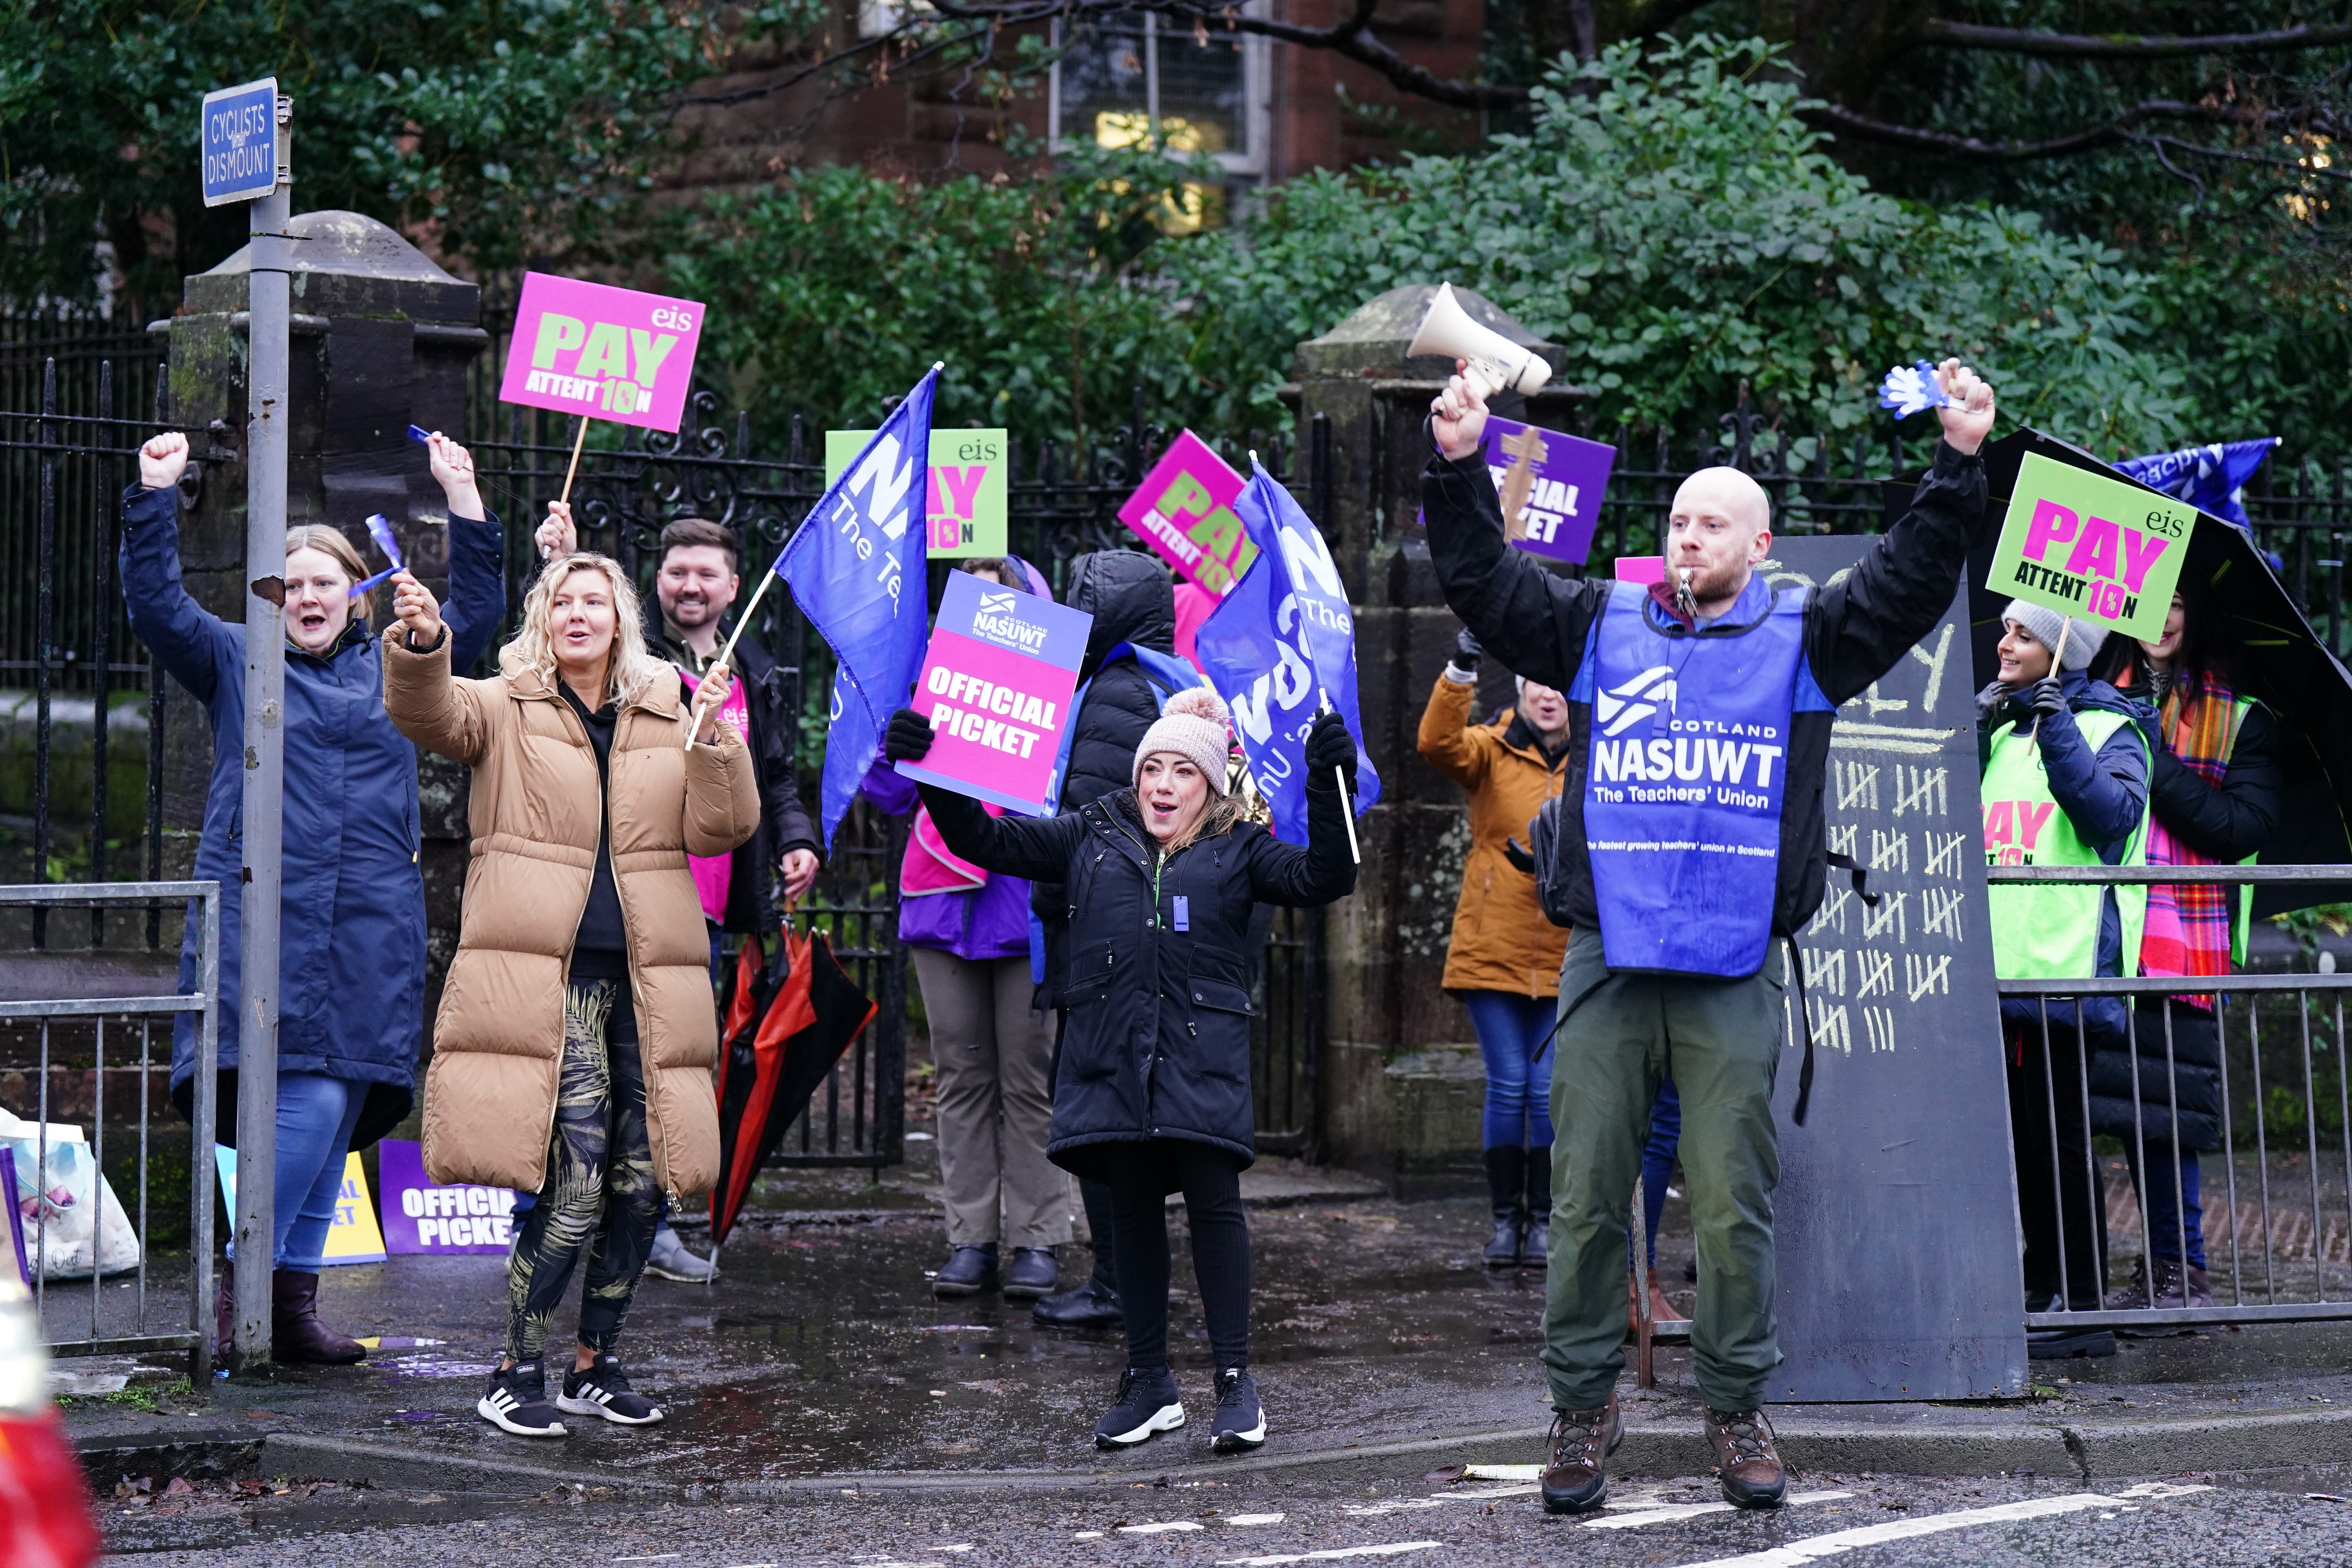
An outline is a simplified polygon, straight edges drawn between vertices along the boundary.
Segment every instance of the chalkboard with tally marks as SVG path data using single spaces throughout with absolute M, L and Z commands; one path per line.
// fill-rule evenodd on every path
M 1967 596 L 1956 579 L 1954 600 L 1937 627 L 1873 686 L 1841 708 L 1832 731 L 1824 796 L 1830 846 L 1867 868 L 1868 903 L 1845 871 L 1832 868 L 1822 910 L 1798 936 L 1815 1038 L 1816 1077 L 1806 1126 L 1792 1125 L 1803 1037 L 1785 1032 L 1775 1095 L 1782 1172 L 1775 1204 L 1780 1339 L 1785 1360 L 1766 1394 L 1775 1403 L 1959 1399 L 2024 1394 L 2027 1377 L 2015 1182 L 1986 899 Z M 1801 590 L 1847 571 L 1873 540 L 1838 536 L 1779 539 L 1764 569 L 1773 586 Z M 1783 1011 L 1795 1023 L 1796 988 Z

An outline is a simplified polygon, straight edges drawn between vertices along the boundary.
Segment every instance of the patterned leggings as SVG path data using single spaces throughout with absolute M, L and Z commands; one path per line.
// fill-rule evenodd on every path
M 589 1253 L 577 1338 L 599 1354 L 614 1349 L 664 1208 L 648 1147 L 646 1088 L 629 986 L 624 980 L 574 978 L 566 984 L 565 1031 L 553 1132 L 541 1192 L 516 1234 L 509 1259 L 509 1297 L 506 1354 L 522 1365 L 537 1364 L 543 1354 L 551 1317 L 583 1251 Z

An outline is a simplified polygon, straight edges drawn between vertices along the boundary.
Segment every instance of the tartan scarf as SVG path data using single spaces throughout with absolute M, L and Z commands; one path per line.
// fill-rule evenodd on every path
M 2141 973 L 2150 975 L 2225 974 L 2231 969 L 2232 910 L 2239 891 L 2227 884 L 2158 884 L 2149 889 L 2140 960 Z M 2240 726 L 2237 692 L 2210 680 L 2175 680 L 2165 692 L 2159 710 L 2159 731 L 2177 761 L 2215 788 L 2221 786 Z M 2220 863 L 2183 844 L 2161 820 L 2151 814 L 2146 857 L 2149 865 L 2210 865 Z M 2175 998 L 2210 1012 L 2215 998 L 2207 995 Z

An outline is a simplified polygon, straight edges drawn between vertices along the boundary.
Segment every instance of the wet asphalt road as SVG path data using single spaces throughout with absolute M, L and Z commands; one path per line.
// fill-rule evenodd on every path
M 144 1507 L 109 1504 L 113 1550 L 185 1568 L 373 1565 L 586 1568 L 632 1563 L 678 1568 L 1126 1568 L 1204 1564 L 1393 1563 L 1444 1568 L 1528 1563 L 1784 1568 L 1830 1556 L 1853 1568 L 2051 1564 L 2145 1568 L 2338 1568 L 2352 1558 L 2352 1503 L 2306 1495 L 2352 1496 L 2352 1470 L 2337 1468 L 2287 1474 L 2180 1477 L 2166 1482 L 1930 1481 L 1823 1476 L 1801 1478 L 1792 1505 L 1770 1515 L 1706 1508 L 1718 1498 L 1711 1480 L 1622 1481 L 1599 1520 L 1545 1516 L 1526 1484 L 1429 1479 L 1367 1485 L 1244 1477 L 1226 1484 L 1134 1485 L 1081 1490 L 805 1495 L 750 1505 L 655 1503 L 554 1490 L 536 1497 L 338 1491 L 240 1501 L 212 1491 Z

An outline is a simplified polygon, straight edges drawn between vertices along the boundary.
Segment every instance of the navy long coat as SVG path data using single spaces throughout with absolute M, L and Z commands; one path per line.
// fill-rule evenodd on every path
M 923 784 L 921 795 L 950 848 L 990 871 L 1066 886 L 1068 969 L 1047 1151 L 1054 1163 L 1082 1176 L 1097 1177 L 1124 1145 L 1167 1138 L 1209 1144 L 1245 1167 L 1255 1158 L 1250 1035 L 1253 911 L 1255 903 L 1313 908 L 1349 895 L 1357 881 L 1336 779 L 1319 790 L 1309 777 L 1307 847 L 1284 843 L 1253 822 L 1198 841 L 1163 859 L 1142 823 L 1132 789 L 1123 789 L 1052 818 L 991 817 L 971 798 Z
M 371 1086 L 352 1147 L 365 1147 L 408 1113 L 421 1032 L 425 951 L 416 752 L 385 715 L 379 646 L 357 618 L 324 658 L 287 647 L 278 1071 L 340 1078 Z M 178 491 L 131 486 L 125 494 L 120 570 L 131 626 L 173 677 L 204 703 L 213 736 L 213 764 L 194 877 L 222 883 L 218 1062 L 225 1078 L 238 1063 L 245 627 L 204 611 L 183 587 L 178 544 Z M 451 521 L 450 602 L 445 610 L 457 668 L 469 668 L 487 646 L 506 612 L 499 526 L 495 518 Z M 175 1016 L 171 1091 L 184 1111 L 194 1063 L 196 1020 L 184 1013 Z M 197 908 L 193 904 L 178 975 L 184 992 L 196 986 Z M 234 1115 L 222 1114 L 217 1137 L 234 1142 Z

